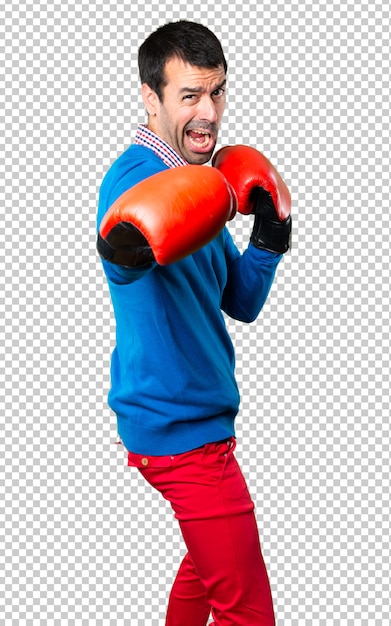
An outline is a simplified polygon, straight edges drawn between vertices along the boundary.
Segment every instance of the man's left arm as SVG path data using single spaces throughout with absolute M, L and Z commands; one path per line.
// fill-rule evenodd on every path
M 254 214 L 254 222 L 249 246 L 243 255 L 239 254 L 230 237 L 226 238 L 226 252 L 228 271 L 228 281 L 223 295 L 222 308 L 230 316 L 247 322 L 252 321 L 257 317 L 267 297 L 274 279 L 276 268 L 283 254 L 289 249 L 291 232 L 291 196 L 285 183 L 275 168 L 266 157 L 255 149 L 247 146 L 227 146 L 219 150 L 213 158 L 213 164 L 225 177 L 235 192 L 238 200 L 238 209 L 241 214 Z
M 234 319 L 249 323 L 256 319 L 265 304 L 275 277 L 276 269 L 283 255 L 259 249 L 250 243 L 247 249 L 241 255 L 236 247 L 229 232 L 225 228 L 225 247 L 228 269 L 228 276 L 222 299 L 221 307 L 224 312 Z

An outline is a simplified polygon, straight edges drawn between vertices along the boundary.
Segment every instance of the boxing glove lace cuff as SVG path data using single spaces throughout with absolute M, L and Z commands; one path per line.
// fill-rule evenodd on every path
M 134 268 L 149 265 L 156 261 L 151 249 L 146 240 L 142 243 L 127 245 L 122 245 L 118 247 L 114 247 L 99 234 L 98 233 L 97 242 L 97 250 L 101 258 L 119 266 Z
M 263 215 L 256 214 L 254 218 L 254 225 L 250 240 L 253 245 L 258 248 L 263 249 L 280 254 L 286 253 L 290 246 L 290 240 L 292 224 L 291 217 L 290 215 L 283 221 L 265 219 Z

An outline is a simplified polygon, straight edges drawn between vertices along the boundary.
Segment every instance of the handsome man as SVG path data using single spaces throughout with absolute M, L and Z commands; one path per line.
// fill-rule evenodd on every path
M 98 212 L 98 248 L 109 285 L 117 326 L 116 345 L 112 357 L 109 403 L 118 419 L 118 432 L 128 452 L 128 464 L 135 467 L 171 503 L 188 550 L 178 572 L 169 599 L 166 626 L 205 626 L 211 612 L 216 626 L 274 625 L 274 615 L 269 582 L 261 551 L 252 501 L 234 455 L 235 441 L 234 421 L 239 407 L 239 395 L 234 373 L 234 350 L 221 312 L 248 323 L 257 317 L 267 297 L 282 253 L 287 250 L 291 226 L 289 190 L 269 161 L 253 148 L 242 146 L 224 148 L 215 154 L 212 167 L 202 167 L 213 155 L 226 100 L 226 61 L 219 41 L 206 27 L 187 21 L 166 24 L 150 35 L 139 49 L 139 66 L 143 99 L 148 116 L 148 125 L 139 125 L 134 142 L 111 167 L 102 182 Z M 241 255 L 225 225 L 238 211 L 256 215 L 248 249 Z

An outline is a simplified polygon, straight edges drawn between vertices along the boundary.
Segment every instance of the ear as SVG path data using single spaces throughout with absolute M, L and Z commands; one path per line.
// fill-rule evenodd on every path
M 146 109 L 149 116 L 153 116 L 156 115 L 159 99 L 155 91 L 151 89 L 147 83 L 142 84 L 141 92 L 144 104 Z

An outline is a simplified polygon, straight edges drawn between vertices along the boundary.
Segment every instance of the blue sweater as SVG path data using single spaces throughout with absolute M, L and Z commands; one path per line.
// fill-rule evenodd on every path
M 111 360 L 111 387 L 108 399 L 110 406 L 117 416 L 118 432 L 126 448 L 135 453 L 150 455 L 167 455 L 185 452 L 209 442 L 217 441 L 235 435 L 234 422 L 239 406 L 239 394 L 235 377 L 235 361 L 233 345 L 227 332 L 223 312 L 236 319 L 249 323 L 257 317 L 268 295 L 281 256 L 249 246 L 242 255 L 236 247 L 228 230 L 224 229 L 214 240 L 192 255 L 169 266 L 152 265 L 139 269 L 127 269 L 102 260 L 109 287 L 116 320 L 116 343 Z M 98 211 L 97 226 L 112 203 L 126 190 L 143 179 L 167 168 L 161 159 L 148 147 L 132 144 L 110 168 L 101 185 Z

